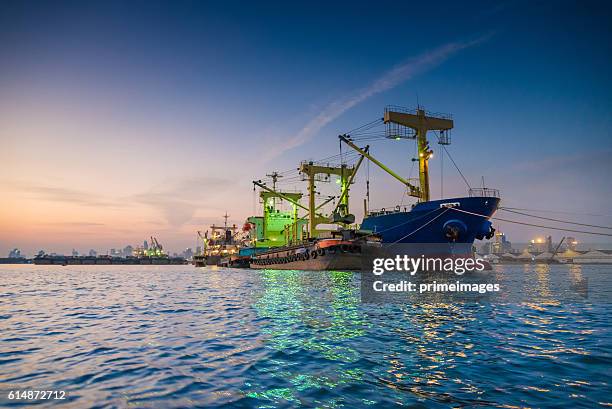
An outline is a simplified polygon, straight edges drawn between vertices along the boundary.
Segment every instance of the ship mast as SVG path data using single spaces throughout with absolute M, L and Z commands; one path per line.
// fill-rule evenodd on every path
M 283 176 L 278 173 L 278 172 L 275 171 L 270 174 L 266 174 L 266 176 L 272 179 L 273 187 L 272 185 L 272 190 L 276 190 L 276 186 L 278 179 L 279 178 Z M 276 197 L 272 197 L 272 205 L 275 209 L 276 201 Z
M 419 108 L 412 112 L 399 108 L 393 107 L 391 108 L 386 108 L 384 114 L 384 123 L 391 123 L 410 128 L 415 131 L 417 143 L 418 158 L 413 160 L 419 160 L 419 178 L 420 190 L 419 201 L 424 202 L 430 200 L 429 171 L 428 161 L 433 156 L 433 152 L 430 148 L 427 138 L 427 131 L 440 131 L 442 135 L 440 139 L 439 143 L 448 145 L 448 141 L 443 134 L 453 128 L 453 120 L 448 116 L 440 114 L 432 115 L 428 115 L 423 109 Z

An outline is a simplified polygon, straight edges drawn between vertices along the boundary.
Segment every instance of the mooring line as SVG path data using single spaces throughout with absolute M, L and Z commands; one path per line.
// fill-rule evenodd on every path
M 504 211 L 518 214 L 530 217 L 535 218 L 551 221 L 563 223 L 596 228 L 612 230 L 612 227 L 596 225 L 582 223 L 567 221 L 559 219 L 552 218 L 541 216 L 534 215 L 517 211 L 515 210 L 511 210 L 508 208 L 501 207 L 498 209 Z
M 488 219 L 492 219 L 505 222 L 519 224 L 534 227 L 563 231 L 578 233 L 595 235 L 606 236 L 612 237 L 612 234 L 606 233 L 585 231 L 555 227 L 535 224 L 511 220 L 495 217 L 491 217 L 484 215 L 455 208 L 450 206 L 449 209 L 468 214 Z

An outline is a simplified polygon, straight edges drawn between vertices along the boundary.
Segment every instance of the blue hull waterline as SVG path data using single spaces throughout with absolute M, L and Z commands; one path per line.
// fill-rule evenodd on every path
M 488 219 L 494 214 L 498 207 L 500 199 L 496 197 L 461 197 L 417 203 L 412 209 L 403 209 L 399 207 L 392 210 L 383 210 L 369 214 L 363 221 L 361 225 L 362 230 L 372 231 L 380 236 L 385 244 L 399 243 L 404 244 L 409 243 L 423 245 L 424 251 L 431 252 L 434 244 L 439 246 L 435 249 L 443 248 L 451 254 L 464 254 L 471 253 L 474 241 L 492 237 L 494 230 L 491 223 Z

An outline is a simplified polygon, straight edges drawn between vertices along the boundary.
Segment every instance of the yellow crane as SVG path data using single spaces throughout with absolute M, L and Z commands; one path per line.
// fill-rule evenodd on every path
M 355 145 L 350 139 L 350 135 L 339 135 L 340 140 L 374 163 L 402 183 L 407 187 L 410 195 L 418 198 L 420 202 L 430 201 L 430 194 L 428 165 L 429 159 L 433 158 L 433 152 L 430 148 L 427 138 L 427 131 L 440 131 L 441 135 L 440 139 L 438 143 L 443 145 L 448 143 L 447 132 L 451 130 L 454 125 L 453 120 L 449 116 L 445 116 L 441 114 L 428 114 L 421 108 L 411 111 L 397 107 L 390 107 L 385 109 L 383 121 L 387 124 L 394 124 L 414 130 L 417 146 L 418 158 L 412 160 L 418 160 L 419 164 L 419 186 L 415 185 L 408 180 L 400 176 L 364 150 Z

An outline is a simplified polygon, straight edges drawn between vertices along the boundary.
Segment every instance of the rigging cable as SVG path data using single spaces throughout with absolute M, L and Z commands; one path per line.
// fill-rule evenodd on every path
M 612 237 L 612 234 L 608 233 L 594 232 L 585 231 L 555 227 L 541 225 L 511 220 L 494 217 L 489 217 L 495 220 L 524 225 L 534 227 L 544 228 L 548 229 L 564 231 L 578 233 L 596 235 L 604 236 L 608 236 Z M 481 217 L 485 218 L 489 218 L 488 216 L 455 208 L 456 207 L 449 207 L 449 209 L 456 211 Z
M 442 200 L 444 197 L 444 155 L 442 151 L 440 156 L 441 172 L 441 194 L 440 199 Z M 440 146 L 443 146 L 441 143 Z
M 368 212 L 370 208 L 370 160 L 368 157 L 367 164 L 367 172 L 366 189 L 367 207 Z M 367 214 L 363 216 L 365 217 L 368 215 Z
M 354 242 L 364 238 L 378 235 L 381 233 L 392 230 L 397 229 L 407 224 L 413 223 L 418 220 L 420 220 L 428 216 L 433 213 L 443 209 L 443 208 L 436 208 L 428 212 L 413 219 L 409 219 L 408 221 L 401 223 L 379 231 L 374 231 L 371 233 L 364 236 L 358 237 L 350 240 Z M 424 227 L 442 214 L 448 210 L 448 208 L 444 208 L 445 209 L 442 213 L 418 228 L 407 235 L 399 239 L 399 241 L 413 234 Z
M 612 227 L 595 225 L 575 222 L 561 220 L 559 219 L 551 218 L 540 216 L 533 215 L 509 209 L 509 208 L 500 207 L 499 209 L 504 211 L 518 214 L 530 217 L 535 218 L 551 221 L 563 223 L 596 228 L 612 230 Z
M 595 214 L 589 213 L 572 212 L 566 211 L 558 211 L 550 210 L 534 209 L 520 208 L 508 207 L 504 207 L 504 209 L 518 210 L 522 211 L 539 212 L 549 213 L 568 214 L 582 216 L 605 217 L 609 218 L 612 217 L 612 215 Z
M 413 231 L 402 237 L 394 242 L 392 244 L 396 244 L 400 241 L 408 237 L 417 232 L 428 225 L 448 211 L 450 208 L 447 207 L 439 214 L 434 217 L 430 220 Z M 439 209 L 434 209 L 434 211 L 440 209 L 438 208 Z
M 446 153 L 455 167 L 462 178 L 468 187 L 470 190 L 471 188 L 471 187 L 469 183 L 461 171 L 451 155 L 444 145 L 440 145 Z M 438 136 L 438 141 L 439 139 L 439 137 L 436 131 L 436 136 Z
M 384 118 L 378 118 L 375 120 L 370 122 L 356 128 L 346 133 L 349 135 L 354 132 L 358 130 L 364 130 L 369 129 L 382 123 L 383 119 Z
M 415 161 L 412 161 L 412 163 L 409 174 L 407 179 L 409 180 L 411 179 L 415 164 Z M 408 196 L 408 193 L 405 189 L 404 191 L 401 198 L 400 206 L 403 206 L 403 201 L 405 196 Z

